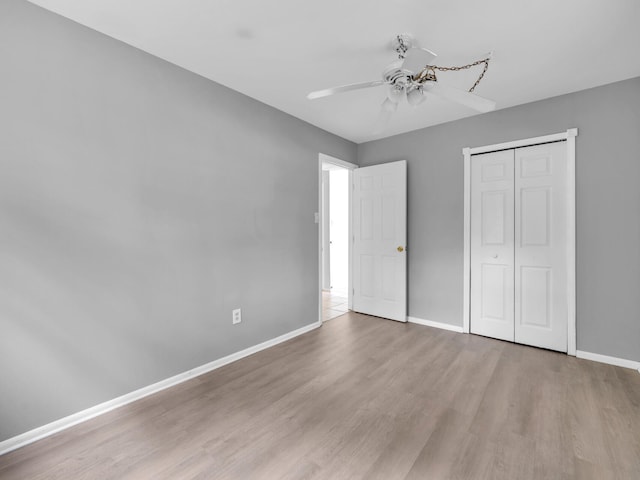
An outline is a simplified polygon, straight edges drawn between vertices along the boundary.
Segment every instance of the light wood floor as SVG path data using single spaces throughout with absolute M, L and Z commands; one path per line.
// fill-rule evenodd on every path
M 484 338 L 348 313 L 309 333 L 0 457 L 0 479 L 210 479 L 511 479 L 640 479 L 640 374 L 636 371 L 582 360 L 555 353 Z

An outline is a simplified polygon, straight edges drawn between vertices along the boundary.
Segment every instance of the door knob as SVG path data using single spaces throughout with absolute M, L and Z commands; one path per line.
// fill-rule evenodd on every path
M 405 249 L 401 246 L 398 246 L 397 249 L 398 252 L 403 252 L 404 250 Z
M 492 258 L 497 259 L 498 258 L 498 254 L 496 254 L 492 256 L 494 257 Z

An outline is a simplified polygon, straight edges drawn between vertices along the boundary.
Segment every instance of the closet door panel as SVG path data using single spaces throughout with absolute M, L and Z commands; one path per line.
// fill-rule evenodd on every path
M 566 352 L 567 348 L 566 257 L 566 185 L 567 181 L 566 162 L 566 143 L 560 142 L 516 149 L 515 156 L 515 342 Z
M 470 328 L 472 333 L 488 336 L 505 340 L 514 341 L 514 158 L 514 150 L 473 155 L 471 165 L 471 314 Z

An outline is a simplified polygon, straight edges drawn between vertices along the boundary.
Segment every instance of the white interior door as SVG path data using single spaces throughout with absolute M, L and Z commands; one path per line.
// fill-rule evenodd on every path
M 507 150 L 472 156 L 471 165 L 471 271 L 470 332 L 478 334 L 514 342 L 514 150 Z
M 515 149 L 515 156 L 515 317 L 515 342 L 566 352 L 567 348 L 567 209 L 567 162 L 565 141 Z
M 353 310 L 359 312 L 400 321 L 406 321 L 406 161 L 398 161 L 354 170 L 353 211 Z

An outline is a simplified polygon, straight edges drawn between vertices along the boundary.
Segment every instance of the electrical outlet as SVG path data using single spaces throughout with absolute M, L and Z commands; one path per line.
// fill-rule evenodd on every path
M 232 312 L 232 323 L 235 324 L 241 323 L 241 309 L 234 309 Z

